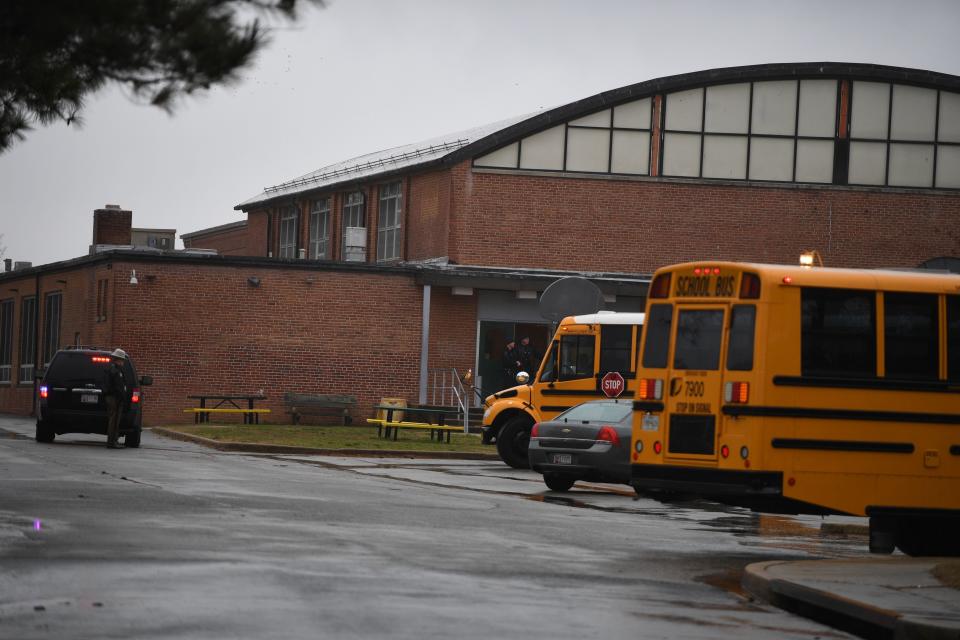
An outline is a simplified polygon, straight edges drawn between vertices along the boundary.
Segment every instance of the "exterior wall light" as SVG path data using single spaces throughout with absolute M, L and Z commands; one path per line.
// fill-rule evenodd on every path
M 255 276 L 250 276 L 247 281 L 250 286 L 255 287 L 259 287 L 261 283 L 261 281 L 259 277 Z
M 129 282 L 130 285 L 138 285 L 139 282 L 136 273 L 135 269 L 133 270 L 132 270 Z
M 815 250 L 806 250 L 800 253 L 799 262 L 802 268 L 811 268 L 815 265 L 820 267 L 824 266 L 822 259 L 818 252 Z

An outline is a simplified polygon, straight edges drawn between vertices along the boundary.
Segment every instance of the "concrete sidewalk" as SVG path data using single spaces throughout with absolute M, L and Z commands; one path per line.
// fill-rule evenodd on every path
M 922 638 L 960 639 L 960 590 L 943 585 L 931 572 L 936 565 L 949 559 L 898 557 L 848 560 L 773 561 L 751 564 L 746 569 L 742 583 L 748 592 L 775 605 L 800 614 L 841 626 L 852 632 L 868 637 L 907 639 Z

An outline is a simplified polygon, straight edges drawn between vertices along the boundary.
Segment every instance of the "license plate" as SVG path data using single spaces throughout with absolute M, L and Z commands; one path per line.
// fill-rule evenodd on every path
M 552 454 L 552 464 L 572 464 L 572 454 L 563 454 Z
M 81 396 L 81 403 L 97 404 L 99 400 L 99 396 L 92 394 L 85 394 Z
M 642 418 L 641 428 L 645 431 L 659 431 L 659 416 L 651 414 L 645 414 Z

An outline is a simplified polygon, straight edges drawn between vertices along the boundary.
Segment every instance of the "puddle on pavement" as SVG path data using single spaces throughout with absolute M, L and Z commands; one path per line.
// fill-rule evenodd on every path
M 23 440 L 32 440 L 32 437 L 11 431 L 0 428 L 0 438 L 8 439 Z

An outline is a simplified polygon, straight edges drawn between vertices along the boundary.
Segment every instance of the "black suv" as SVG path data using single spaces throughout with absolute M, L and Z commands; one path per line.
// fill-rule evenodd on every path
M 120 359 L 127 390 L 123 415 L 118 429 L 126 447 L 139 447 L 141 438 L 142 400 L 141 386 L 153 384 L 150 376 L 137 377 L 132 361 L 122 353 L 98 348 L 77 347 L 64 349 L 57 352 L 43 375 L 39 390 L 36 430 L 36 441 L 51 443 L 57 434 L 72 433 L 88 433 L 107 434 L 108 412 L 104 396 L 108 369 L 112 361 Z

